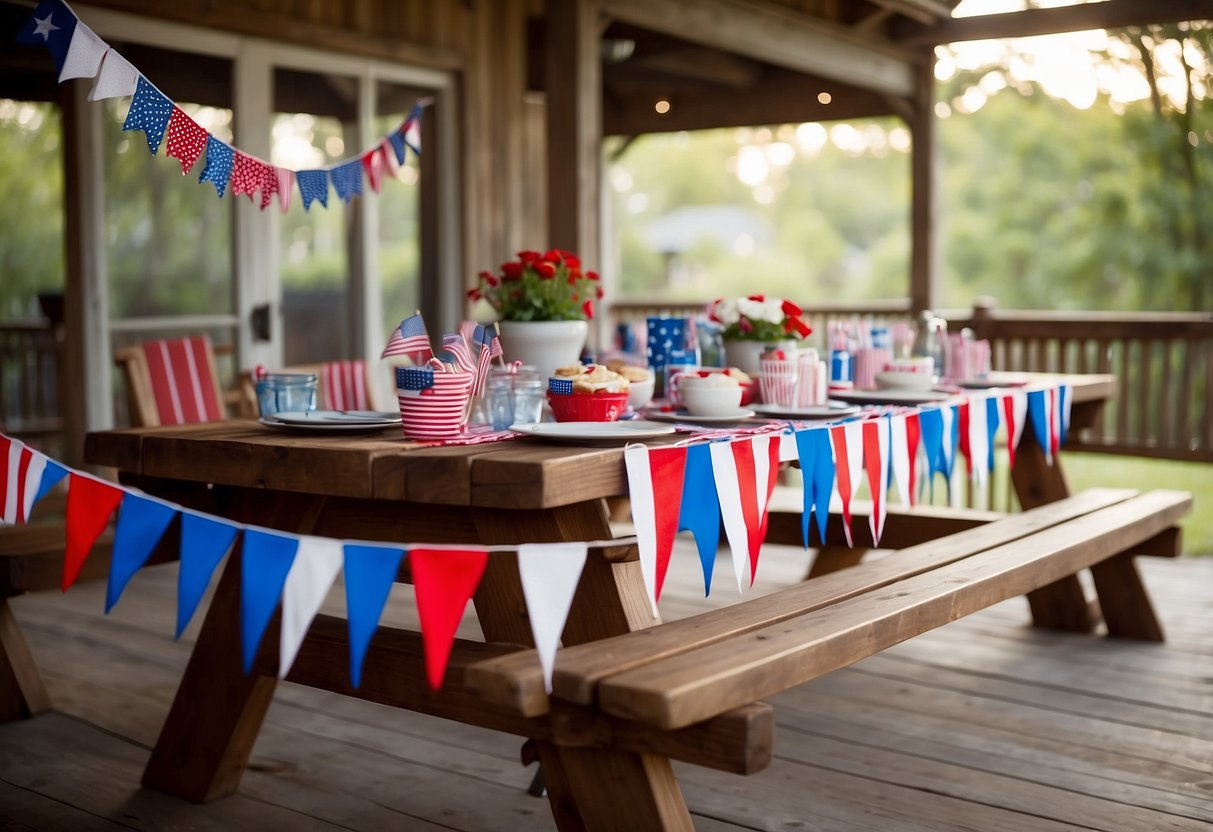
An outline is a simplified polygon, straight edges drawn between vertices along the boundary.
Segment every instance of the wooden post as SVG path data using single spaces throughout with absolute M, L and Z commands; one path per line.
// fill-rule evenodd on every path
M 574 250 L 586 264 L 599 263 L 599 196 L 601 181 L 601 126 L 602 88 L 598 4 L 593 0 L 550 0 L 546 5 L 546 65 L 549 233 L 548 246 Z
M 934 104 L 934 53 L 916 69 L 916 87 L 909 124 L 912 136 L 911 176 L 912 180 L 910 297 L 912 313 L 935 308 L 938 300 L 936 282 L 937 256 L 936 209 L 936 159 L 937 155 Z

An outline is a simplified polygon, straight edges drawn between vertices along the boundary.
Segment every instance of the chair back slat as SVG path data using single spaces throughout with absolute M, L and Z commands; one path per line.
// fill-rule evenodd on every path
M 211 357 L 213 350 L 209 336 L 198 335 L 184 338 L 143 342 L 142 347 L 146 360 L 155 404 L 161 425 L 191 424 L 222 419 L 224 414 L 220 400 Z
M 340 360 L 323 363 L 322 368 L 322 401 L 324 409 L 335 410 L 372 410 L 367 383 L 366 368 L 364 360 Z

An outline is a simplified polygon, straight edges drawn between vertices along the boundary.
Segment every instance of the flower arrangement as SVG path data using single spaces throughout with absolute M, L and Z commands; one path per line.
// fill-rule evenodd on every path
M 486 271 L 479 272 L 477 285 L 468 291 L 469 300 L 488 302 L 501 321 L 564 321 L 593 319 L 593 302 L 604 297 L 598 274 L 593 271 L 583 271 L 578 256 L 568 251 L 553 249 L 543 253 L 528 250 L 519 252 L 516 259 L 502 264 L 498 274 Z
M 709 319 L 723 325 L 723 338 L 727 340 L 776 341 L 791 337 L 805 338 L 813 331 L 802 318 L 803 309 L 791 301 L 757 294 L 742 298 L 721 298 L 710 303 L 707 310 Z

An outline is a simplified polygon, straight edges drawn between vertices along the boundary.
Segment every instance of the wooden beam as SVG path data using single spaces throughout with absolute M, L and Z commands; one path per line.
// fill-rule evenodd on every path
M 1154 0 L 1144 3 L 1134 0 L 1105 0 L 1101 2 L 1051 8 L 1028 9 L 1021 11 L 950 19 L 936 26 L 910 34 L 898 41 L 907 45 L 926 45 L 997 38 L 1028 37 L 1056 33 L 1213 19 L 1213 0 Z
M 942 19 L 950 18 L 952 10 L 949 6 L 938 0 L 870 0 L 877 5 L 926 24 L 933 24 Z
M 615 19 L 693 42 L 791 69 L 899 96 L 908 96 L 913 92 L 912 54 L 839 26 L 776 8 L 731 0 L 667 0 L 663 2 L 648 0 L 602 0 L 603 12 Z
M 754 61 L 703 47 L 689 46 L 683 48 L 657 52 L 635 57 L 620 66 L 641 69 L 677 77 L 707 82 L 734 89 L 749 88 L 757 81 L 762 72 L 762 65 Z
M 911 307 L 914 312 L 935 308 L 938 298 L 937 286 L 938 236 L 936 224 L 937 210 L 937 152 L 934 106 L 935 79 L 932 65 L 928 63 L 919 68 L 917 75 L 917 90 L 913 101 L 909 124 L 912 134 L 911 177 L 912 181 L 910 291 Z

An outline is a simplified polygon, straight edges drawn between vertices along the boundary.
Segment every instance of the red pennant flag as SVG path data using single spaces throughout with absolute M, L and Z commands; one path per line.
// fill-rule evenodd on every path
M 380 145 L 367 152 L 361 160 L 369 184 L 374 193 L 379 193 L 385 164 L 382 146 Z
M 1054 458 L 1060 453 L 1060 409 L 1058 399 L 1058 387 L 1050 387 L 1046 392 L 1047 409 L 1049 430 L 1049 441 L 1052 454 Z
M 183 177 L 191 169 L 206 147 L 208 135 L 207 131 L 197 124 L 183 111 L 174 104 L 167 129 L 166 151 L 168 156 L 177 158 L 180 162 Z
M 677 533 L 681 504 L 687 452 L 687 447 L 650 448 L 649 459 L 653 488 L 656 537 L 656 571 L 655 596 L 659 600 L 668 568 L 675 537 Z
M 432 689 L 437 690 L 441 687 L 456 631 L 468 602 L 474 594 L 487 564 L 488 553 L 481 549 L 445 550 L 413 549 L 406 554 L 411 568 L 425 654 L 427 678 Z
M 958 406 L 959 430 L 959 449 L 966 459 L 966 470 L 971 478 L 973 470 L 973 463 L 969 439 L 970 405 L 967 399 Z
M 251 202 L 254 193 L 263 186 L 266 175 L 267 165 L 258 160 L 235 149 L 234 154 L 234 164 L 231 179 L 231 194 L 236 195 L 247 194 Z
M 918 450 L 921 440 L 921 427 L 918 413 L 913 413 L 906 416 L 906 435 L 909 463 L 909 501 L 911 506 L 916 505 L 917 487 L 917 473 L 916 468 L 917 464 Z
M 278 168 L 271 166 L 264 166 L 263 173 L 263 179 L 261 185 L 261 192 L 260 209 L 264 210 L 272 201 L 274 194 L 278 193 L 280 185 L 280 179 L 278 175 Z
M 730 443 L 736 469 L 741 511 L 747 534 L 747 549 L 750 563 L 751 587 L 755 576 L 761 540 L 761 520 L 758 502 L 757 484 L 754 454 L 752 440 L 744 439 Z
M 829 428 L 835 457 L 836 487 L 841 500 L 844 526 L 849 546 L 851 542 L 851 526 L 850 503 L 852 492 L 849 458 L 850 454 L 847 444 L 845 426 L 841 425 Z
M 782 438 L 778 435 L 769 438 L 767 479 L 763 485 L 765 489 L 765 497 L 762 501 L 762 506 L 759 543 L 765 541 L 770 517 L 769 503 L 778 479 Z M 756 571 L 757 561 L 756 557 L 752 567 Z M 751 585 L 755 574 L 752 573 Z
M 104 529 L 123 498 L 124 493 L 121 489 L 95 479 L 72 472 L 70 476 L 66 510 L 66 546 L 62 587 L 64 592 L 74 583 L 97 538 Z
M 863 423 L 862 438 L 864 464 L 873 505 L 870 520 L 870 528 L 874 545 L 878 546 L 883 530 L 886 509 L 888 464 L 887 428 L 885 419 L 873 419 Z

